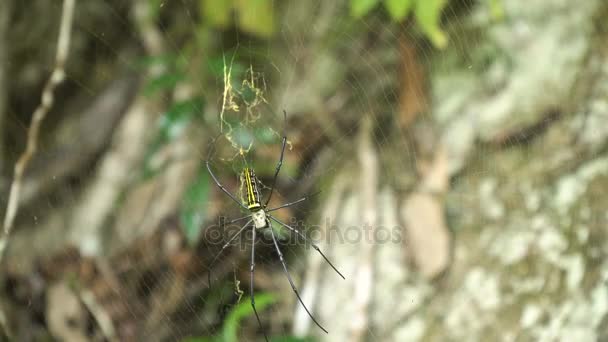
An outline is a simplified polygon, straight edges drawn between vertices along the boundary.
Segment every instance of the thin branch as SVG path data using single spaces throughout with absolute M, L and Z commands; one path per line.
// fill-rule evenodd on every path
M 41 103 L 34 112 L 27 135 L 27 144 L 25 150 L 16 163 L 14 170 L 14 175 L 10 190 L 6 212 L 3 225 L 3 233 L 0 237 L 0 261 L 2 260 L 14 222 L 17 212 L 19 204 L 19 196 L 24 172 L 29 162 L 37 149 L 38 139 L 41 123 L 52 106 L 54 101 L 54 89 L 65 79 L 65 72 L 64 68 L 69 50 L 70 36 L 73 19 L 75 0 L 65 0 L 63 4 L 57 48 L 54 68 L 49 79 L 45 85 L 41 98 Z M 8 322 L 3 308 L 0 308 L 0 324 L 6 334 L 10 337 L 11 333 L 8 326 Z
M 0 127 L 4 127 L 4 123 L 6 119 L 6 110 L 8 98 L 8 60 L 10 52 L 9 34 L 8 34 L 12 5 L 12 1 L 4 1 L 0 3 Z M 5 157 L 0 153 L 0 172 L 4 171 L 5 167 L 4 163 Z M 0 151 L 4 151 L 4 145 L 2 141 L 0 141 Z
M 41 102 L 34 112 L 27 135 L 27 144 L 25 150 L 16 163 L 14 170 L 14 177 L 12 182 L 5 216 L 3 226 L 3 235 L 0 239 L 0 261 L 1 259 L 18 210 L 20 191 L 24 172 L 29 162 L 37 149 L 39 133 L 41 124 L 54 103 L 54 90 L 65 78 L 65 65 L 69 50 L 70 36 L 73 19 L 75 0 L 64 0 L 57 49 L 54 68 L 49 79 L 45 85 L 41 98 Z

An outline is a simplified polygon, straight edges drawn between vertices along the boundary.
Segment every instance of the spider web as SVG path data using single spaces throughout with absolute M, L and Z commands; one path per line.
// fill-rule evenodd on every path
M 179 89 L 189 71 L 204 68 L 205 72 L 191 74 L 185 94 L 197 94 L 205 98 L 204 106 L 197 104 L 194 117 L 167 130 L 172 138 L 157 144 L 142 163 L 151 169 L 150 176 L 130 180 L 124 191 L 135 189 L 146 180 L 169 174 L 173 165 L 191 157 L 178 154 L 163 159 L 164 147 L 184 135 L 186 154 L 193 154 L 202 168 L 212 138 L 218 135 L 211 164 L 222 184 L 242 199 L 241 169 L 245 166 L 253 166 L 260 176 L 262 195 L 266 196 L 278 158 L 283 128 L 283 109 L 287 112 L 288 145 L 273 204 L 278 205 L 321 190 L 321 195 L 291 209 L 288 215 L 309 225 L 320 220 L 319 206 L 326 191 L 344 168 L 357 168 L 356 140 L 359 129 L 368 118 L 374 125 L 373 144 L 382 166 L 382 183 L 411 189 L 414 180 L 403 182 L 402 173 L 416 173 L 416 163 L 425 160 L 425 148 L 431 150 L 438 145 L 416 146 L 429 140 L 453 143 L 450 152 L 461 158 L 449 175 L 456 178 L 463 169 L 479 178 L 496 172 L 497 165 L 486 164 L 486 151 L 479 149 L 471 153 L 478 132 L 468 132 L 488 125 L 460 121 L 455 118 L 457 111 L 471 108 L 460 102 L 471 98 L 460 93 L 451 97 L 450 90 L 464 80 L 472 82 L 470 73 L 443 78 L 442 83 L 432 83 L 434 75 L 460 64 L 480 73 L 500 73 L 484 63 L 488 56 L 473 55 L 482 39 L 465 35 L 458 16 L 487 14 L 476 5 L 458 2 L 447 7 L 444 15 L 449 25 L 444 27 L 452 53 L 435 49 L 410 22 L 402 24 L 391 23 L 379 7 L 361 20 L 347 16 L 348 3 L 315 0 L 298 4 L 272 4 L 277 29 L 272 38 L 266 39 L 247 33 L 234 23 L 214 32 L 209 51 L 198 51 L 184 43 L 187 33 L 200 31 L 200 17 L 193 2 L 141 1 L 158 14 L 155 24 L 164 46 L 163 54 L 143 63 L 146 67 L 138 68 L 136 58 L 117 43 L 120 39 L 105 36 L 107 28 L 93 22 L 77 21 L 74 34 L 101 46 L 87 51 L 97 58 L 108 57 L 131 72 L 142 73 L 157 67 L 178 70 L 144 80 L 143 91 L 157 83 L 146 99 L 157 99 L 156 107 L 150 107 L 150 117 L 157 118 L 160 126 L 168 113 L 152 115 L 159 108 L 174 108 L 167 104 L 181 101 Z M 119 287 L 134 281 L 142 299 L 137 303 L 126 299 L 125 320 L 146 322 L 147 309 L 160 316 L 154 324 L 137 327 L 168 339 L 207 338 L 225 333 L 226 325 L 237 324 L 239 334 L 245 338 L 262 337 L 254 315 L 244 313 L 241 322 L 230 321 L 231 313 L 248 309 L 250 238 L 246 233 L 239 243 L 224 250 L 212 275 L 212 287 L 206 287 L 206 267 L 222 245 L 203 240 L 209 236 L 203 231 L 194 245 L 186 245 L 178 215 L 174 213 L 159 222 L 159 226 L 122 245 L 107 262 L 113 266 L 122 262 L 126 270 L 116 270 Z M 256 291 L 262 323 L 272 338 L 292 336 L 291 322 L 298 304 L 285 277 L 273 246 L 268 243 L 256 245 Z M 202 229 L 216 223 L 219 216 L 235 218 L 241 214 L 207 177 L 204 181 L 210 186 Z M 117 25 L 133 41 L 140 41 L 141 32 L 135 32 L 129 6 L 115 1 L 97 4 L 109 12 L 103 20 Z M 280 246 L 297 287 L 301 286 L 307 266 L 307 256 L 316 251 L 284 242 Z M 404 44 L 417 51 L 416 64 L 404 66 L 407 77 L 428 72 L 428 78 L 412 80 L 426 85 L 425 94 L 402 89 L 403 75 L 399 75 L 405 57 L 398 47 Z M 481 194 L 469 192 L 466 184 L 459 184 L 450 194 L 461 206 L 447 207 L 448 214 L 465 209 L 493 190 Z M 83 74 L 71 74 L 68 69 L 69 91 L 94 97 L 102 92 L 101 87 L 89 88 Z M 79 176 L 66 180 L 69 190 L 79 191 L 96 171 L 96 156 Z M 422 130 L 395 122 L 409 121 L 411 115 L 439 130 L 428 137 L 413 137 Z M 299 12 L 305 10 L 316 13 L 313 26 L 298 21 Z M 179 252 L 162 258 L 163 249 L 172 250 L 172 238 L 180 242 Z M 506 133 L 506 144 L 521 144 L 526 137 Z M 123 217 L 116 209 L 106 221 L 118 221 Z M 126 220 L 122 229 L 144 226 Z M 160 199 L 166 193 L 162 189 L 147 196 Z M 369 340 L 385 340 L 368 329 Z M 488 216 L 499 215 L 500 209 L 490 207 Z M 101 299 L 97 298 L 101 311 L 109 311 Z M 67 260 L 80 261 L 80 257 L 68 253 Z M 83 58 L 75 48 L 70 59 Z M 409 95 L 414 97 L 404 105 L 398 102 Z M 120 231 L 117 237 L 105 237 L 109 241 L 120 241 Z M 77 139 L 69 137 L 68 144 L 77 144 Z M 120 300 L 129 295 L 116 291 Z M 102 276 L 100 283 L 113 283 Z M 86 313 L 95 316 L 89 304 Z M 146 264 L 142 271 L 137 269 L 139 263 Z M 101 265 L 98 272 L 108 277 Z M 60 118 L 61 108 L 53 109 Z M 340 291 L 340 282 L 336 282 L 336 291 Z

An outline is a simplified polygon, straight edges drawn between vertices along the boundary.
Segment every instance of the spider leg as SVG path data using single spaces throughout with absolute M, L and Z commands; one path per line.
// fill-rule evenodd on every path
M 279 257 L 280 261 L 282 264 L 284 272 L 294 292 L 300 303 L 314 323 L 322 330 L 326 333 L 329 333 L 324 327 L 320 325 L 311 313 L 303 302 L 297 289 L 289 273 L 281 251 L 279 247 L 272 228 L 268 230 L 270 230 L 272 239 Z
M 223 224 L 226 225 L 231 224 L 245 219 L 248 218 L 249 218 L 253 215 L 250 214 L 248 215 L 237 218 Z
M 206 166 L 208 171 L 216 185 L 227 195 L 236 203 L 242 208 L 246 210 L 247 210 L 247 207 L 232 194 L 220 183 L 215 175 L 212 171 L 210 165 L 210 161 L 209 161 L 215 146 L 215 143 L 217 139 L 217 137 L 216 136 L 211 144 L 207 158 L 206 162 Z
M 211 285 L 211 271 L 215 263 L 218 259 L 221 254 L 232 242 L 237 237 L 247 228 L 252 221 L 253 220 L 249 220 L 242 228 L 232 236 L 230 238 L 226 244 L 225 243 L 219 252 L 218 252 L 212 260 L 208 267 L 209 268 L 208 275 L 208 282 L 209 288 Z
M 283 162 L 284 153 L 286 145 L 286 140 L 287 140 L 286 136 L 285 127 L 287 122 L 286 119 L 286 112 L 285 110 L 283 111 L 284 115 L 284 124 L 282 142 L 282 146 L 280 156 L 280 158 L 276 167 L 269 195 L 264 205 L 264 209 L 268 204 L 273 194 L 277 178 Z
M 257 310 L 255 306 L 254 289 L 254 280 L 255 258 L 255 249 L 256 229 L 253 225 L 252 234 L 252 246 L 251 250 L 250 273 L 250 291 L 251 305 L 255 314 L 259 327 L 261 328 L 265 338 L 266 342 L 269 341 L 265 331 L 261 323 Z
M 270 218 L 279 224 L 288 229 L 294 232 L 303 238 L 307 242 L 309 242 L 312 246 L 325 260 L 334 270 L 339 275 L 344 279 L 345 279 L 344 275 L 335 267 L 321 251 L 319 247 L 307 238 L 306 235 L 301 232 L 295 228 L 292 227 L 284 223 L 273 216 L 269 215 L 268 215 Z
M 321 192 L 319 191 L 309 195 L 308 195 L 297 200 L 292 202 L 290 202 L 274 208 L 266 210 L 266 212 L 270 212 L 278 210 L 284 208 L 292 206 L 302 202 L 308 199 L 313 196 L 314 196 Z
M 284 208 L 289 207 L 304 201 L 308 198 L 306 196 L 295 201 L 287 203 L 277 207 L 270 209 L 266 210 L 266 212 L 270 212 L 278 210 Z

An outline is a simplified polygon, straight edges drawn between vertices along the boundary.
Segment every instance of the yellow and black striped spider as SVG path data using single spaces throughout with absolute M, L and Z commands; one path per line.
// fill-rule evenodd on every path
M 328 332 L 314 317 L 303 302 L 287 268 L 285 261 L 272 228 L 270 220 L 274 221 L 283 227 L 299 235 L 314 248 L 337 273 L 344 279 L 346 279 L 327 258 L 321 251 L 317 245 L 308 240 L 305 234 L 293 227 L 280 221 L 270 213 L 277 210 L 295 205 L 308 199 L 308 197 L 304 197 L 292 202 L 287 203 L 274 208 L 266 208 L 273 194 L 277 178 L 282 165 L 287 140 L 284 127 L 280 157 L 276 167 L 269 194 L 266 200 L 262 203 L 258 186 L 259 181 L 257 178 L 253 169 L 248 167 L 243 168 L 243 178 L 246 195 L 246 203 L 242 203 L 237 197 L 230 192 L 220 183 L 210 167 L 210 160 L 215 142 L 215 139 L 211 145 L 206 162 L 207 169 L 213 180 L 223 193 L 232 199 L 243 211 L 248 211 L 247 215 L 233 220 L 227 223 L 230 224 L 241 220 L 250 219 L 235 234 L 231 236 L 211 262 L 208 268 L 211 270 L 221 253 L 239 236 L 248 228 L 252 228 L 252 240 L 250 270 L 250 287 L 251 305 L 255 314 L 258 324 L 262 330 L 266 341 L 269 341 L 262 326 L 258 313 L 256 309 L 253 288 L 255 261 L 255 247 L 256 231 L 265 229 L 269 230 L 277 253 L 285 274 L 298 300 L 315 324 L 326 333 Z M 284 121 L 286 126 L 286 112 L 284 111 Z M 209 283 L 210 281 L 210 275 L 211 271 L 209 271 Z

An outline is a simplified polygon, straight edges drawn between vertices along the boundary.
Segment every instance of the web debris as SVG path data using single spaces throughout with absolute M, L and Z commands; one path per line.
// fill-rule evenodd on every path
M 227 119 L 228 113 L 234 113 L 238 119 L 240 126 L 249 127 L 261 118 L 260 106 L 268 105 L 268 102 L 264 96 L 267 86 L 264 78 L 262 74 L 254 71 L 252 64 L 247 69 L 241 82 L 237 82 L 240 75 L 233 75 L 234 60 L 236 53 L 234 53 L 228 65 L 224 55 L 223 72 L 223 76 L 224 88 L 222 98 L 222 104 L 220 114 L 220 131 L 226 138 L 237 152 L 233 158 L 237 156 L 243 156 L 249 153 L 253 144 L 253 140 L 248 141 L 246 148 L 234 135 L 235 128 L 231 122 Z M 274 134 L 280 135 L 272 129 Z

